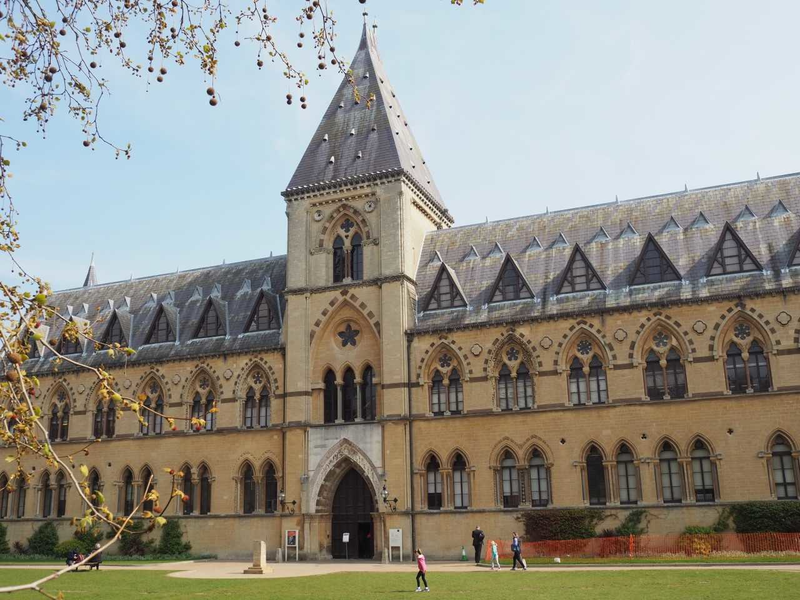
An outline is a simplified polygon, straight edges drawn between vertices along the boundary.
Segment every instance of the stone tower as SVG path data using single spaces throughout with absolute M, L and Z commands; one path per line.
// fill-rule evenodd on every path
M 406 330 L 414 325 L 417 293 L 414 280 L 425 233 L 453 224 L 378 56 L 375 36 L 366 25 L 347 77 L 342 81 L 283 195 L 287 204 L 288 232 L 287 310 L 284 331 L 286 347 L 286 496 L 300 500 L 309 556 L 340 555 L 340 531 L 361 527 L 363 535 L 372 520 L 372 550 L 376 555 L 384 548 L 383 486 L 401 509 L 410 505 L 408 450 L 408 371 Z M 336 515 L 335 498 L 341 481 L 354 484 L 353 494 L 365 497 L 360 515 Z M 370 553 L 363 538 L 355 550 L 367 557 Z

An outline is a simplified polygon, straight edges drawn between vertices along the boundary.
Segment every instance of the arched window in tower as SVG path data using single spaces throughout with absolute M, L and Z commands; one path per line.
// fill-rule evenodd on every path
M 623 444 L 619 449 L 616 459 L 619 490 L 619 498 L 621 504 L 636 504 L 639 498 L 637 470 L 634 461 L 633 455 L 629 447 Z
M 194 496 L 193 482 L 191 468 L 187 465 L 183 469 L 183 473 L 182 489 L 184 494 L 188 497 L 188 501 L 183 501 L 183 515 L 189 515 L 193 514 L 195 501 Z
M 548 506 L 550 497 L 548 473 L 545 459 L 541 452 L 537 449 L 533 450 L 529 463 L 531 493 L 531 502 L 532 506 L 537 507 Z
M 361 418 L 368 421 L 375 420 L 376 416 L 377 392 L 376 386 L 374 380 L 374 371 L 372 367 L 368 366 L 364 370 L 362 378 L 361 391 Z
M 351 422 L 355 420 L 357 405 L 357 393 L 355 379 L 355 375 L 352 369 L 348 368 L 344 373 L 342 391 L 342 420 L 346 422 Z
M 511 371 L 508 366 L 504 364 L 499 372 L 498 383 L 498 398 L 499 408 L 502 410 L 509 410 L 513 409 L 514 393 L 513 382 L 511 375 Z
M 192 410 L 191 414 L 193 419 L 202 419 L 204 415 L 202 398 L 199 392 L 196 392 L 193 399 L 192 406 Z M 199 431 L 199 425 L 192 428 Z
M 117 414 L 116 413 L 116 406 L 114 401 L 110 400 L 107 407 L 105 417 L 105 436 L 109 438 L 113 438 L 115 434 L 115 426 Z
M 747 363 L 750 386 L 754 392 L 767 392 L 770 388 L 770 376 L 768 363 L 762 347 L 755 339 L 749 346 L 749 354 Z
M 448 379 L 447 394 L 448 392 L 448 409 L 451 414 L 461 414 L 463 411 L 463 389 L 461 377 L 457 369 L 453 369 L 450 373 Z
M 27 484 L 23 480 L 17 489 L 16 506 L 16 518 L 24 518 L 25 514 L 25 509 L 27 493 Z
M 363 280 L 363 243 L 361 233 L 355 233 L 351 242 L 351 266 L 350 270 L 352 280 Z
M 47 518 L 52 514 L 53 496 L 53 491 L 50 485 L 50 478 L 49 474 L 45 472 L 41 480 L 41 487 L 43 496 L 42 515 L 43 518 Z
M 278 483 L 275 468 L 271 463 L 268 463 L 264 476 L 265 488 L 265 511 L 268 513 L 276 513 L 278 506 Z
M 664 503 L 682 503 L 682 477 L 680 471 L 680 466 L 678 460 L 678 455 L 675 449 L 669 442 L 665 442 L 662 446 L 659 456 L 659 463 L 661 478 L 662 497 Z
M 599 449 L 593 445 L 589 450 L 586 457 L 586 467 L 588 492 L 590 505 L 605 505 L 607 502 L 607 496 L 605 476 L 605 468 L 603 464 L 603 457 Z
M 346 276 L 344 240 L 338 235 L 333 242 L 333 279 L 334 283 L 342 282 Z
M 602 362 L 596 354 L 589 363 L 589 396 L 592 404 L 601 404 L 607 402 L 607 385 L 606 374 Z
M 517 508 L 520 504 L 520 492 L 518 472 L 515 458 L 510 452 L 506 451 L 500 463 L 502 490 L 503 497 L 502 498 L 503 508 Z
M 788 442 L 784 437 L 779 435 L 774 440 L 771 450 L 772 471 L 775 495 L 778 500 L 795 500 L 798 498 L 794 460 L 791 447 Z
M 211 478 L 207 468 L 204 464 L 199 471 L 200 499 L 200 514 L 205 515 L 210 513 L 211 503 Z
M 247 391 L 245 398 L 244 409 L 244 427 L 251 430 L 254 426 L 255 408 L 255 391 L 251 386 Z
M 255 512 L 256 508 L 256 484 L 253 470 L 251 465 L 247 464 L 244 469 L 242 476 L 242 486 L 243 508 L 244 514 L 251 514 Z
M 441 372 L 437 369 L 434 373 L 431 382 L 431 412 L 435 415 L 442 415 L 446 410 L 446 389 L 444 385 L 444 380 Z
M 469 479 L 467 469 L 467 464 L 463 456 L 459 453 L 455 457 L 452 464 L 453 482 L 454 504 L 454 509 L 465 509 L 469 508 L 470 500 Z
M 439 462 L 433 455 L 429 460 L 426 469 L 427 493 L 427 510 L 440 510 L 442 507 L 442 479 Z
M 727 351 L 726 366 L 726 370 L 729 389 L 732 394 L 746 393 L 747 389 L 747 374 L 741 350 L 735 343 L 731 343 Z
M 709 449 L 701 440 L 697 440 L 691 453 L 693 482 L 696 502 L 715 502 L 715 495 L 713 479 L 713 466 Z
M 48 433 L 50 440 L 57 440 L 59 436 L 60 418 L 59 410 L 57 404 L 53 404 L 51 410 L 49 427 L 49 431 Z
M 269 392 L 266 385 L 261 389 L 259 396 L 258 411 L 258 424 L 260 428 L 267 428 L 271 423 L 271 402 Z
M 324 397 L 324 423 L 334 423 L 337 417 L 338 399 L 338 391 L 336 383 L 336 376 L 332 370 L 328 370 L 325 375 L 324 382 L 325 386 Z
M 123 510 L 126 517 L 133 512 L 135 505 L 135 499 L 133 477 L 132 473 L 129 469 L 125 471 L 123 478 Z
M 141 474 L 141 487 L 143 498 L 142 510 L 152 512 L 154 505 L 154 501 L 151 499 L 147 499 L 147 495 L 152 491 L 155 490 L 155 481 L 149 468 L 145 468 Z M 148 494 L 145 494 L 146 490 Z
M 56 517 L 63 517 L 66 513 L 66 509 L 67 489 L 65 481 L 65 475 L 61 472 L 59 472 L 56 477 L 56 501 L 57 505 L 56 512 Z
M 59 435 L 59 439 L 62 441 L 68 440 L 69 436 L 70 406 L 67 402 L 61 405 L 61 422 Z
M 157 435 L 162 433 L 163 429 L 163 419 L 164 405 L 162 388 L 154 378 L 145 387 L 143 392 L 146 398 L 143 404 L 146 408 L 154 409 L 155 413 L 148 409 L 141 413 L 146 424 L 140 424 L 140 434 L 145 435 L 152 434 Z

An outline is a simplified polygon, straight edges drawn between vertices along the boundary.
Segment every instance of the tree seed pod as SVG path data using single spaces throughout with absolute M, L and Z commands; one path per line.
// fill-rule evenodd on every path
M 157 81 L 160 83 L 164 81 L 164 79 L 160 74 L 157 78 Z
M 57 73 L 58 69 L 54 66 L 50 66 L 49 69 L 48 68 L 50 74 L 54 74 Z
M 161 67 L 160 69 L 160 73 L 163 75 L 166 75 L 167 73 L 167 69 L 165 67 Z
M 213 87 L 210 87 L 206 89 L 207 95 L 212 96 L 215 94 L 215 91 Z
M 18 373 L 15 369 L 11 369 L 6 372 L 5 376 L 7 381 L 11 382 L 12 383 L 18 383 L 20 378 Z
M 12 352 L 7 355 L 8 360 L 14 364 L 18 365 L 22 363 L 23 361 L 20 354 L 13 352 Z
M 97 68 L 97 63 L 93 61 L 92 61 L 89 66 L 93 69 Z
M 218 103 L 217 99 L 213 97 L 209 100 L 209 104 L 212 106 L 216 106 Z
M 237 47 L 241 46 L 240 45 L 240 43 L 237 39 L 234 44 Z
M 83 142 L 83 146 L 85 147 L 89 147 L 90 145 L 90 141 L 88 140 L 84 140 Z

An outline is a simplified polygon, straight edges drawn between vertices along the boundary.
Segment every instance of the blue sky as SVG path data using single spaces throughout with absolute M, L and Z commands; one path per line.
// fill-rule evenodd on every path
M 379 47 L 386 69 L 445 201 L 459 225 L 571 207 L 697 187 L 800 171 L 798 107 L 800 38 L 796 33 L 800 4 L 794 2 L 682 1 L 668 2 L 487 0 L 486 6 L 454 8 L 447 0 L 369 0 L 365 6 L 378 22 Z M 21 117 L 21 96 L 3 87 L 0 94 L 5 131 L 29 141 L 28 149 L 14 156 L 13 194 L 21 212 L 22 264 L 60 289 L 81 285 L 93 251 L 101 283 L 116 280 L 285 253 L 285 206 L 281 196 L 340 79 L 331 69 L 321 78 L 313 74 L 307 111 L 285 105 L 286 84 L 277 65 L 255 68 L 256 52 L 246 43 L 234 49 L 232 31 L 224 42 L 216 88 L 222 97 L 219 106 L 211 109 L 204 91 L 208 85 L 196 67 L 170 65 L 166 83 L 152 85 L 114 69 L 111 59 L 102 60 L 114 94 L 103 103 L 101 122 L 104 134 L 120 144 L 133 143 L 133 159 L 119 161 L 101 145 L 94 151 L 83 149 L 80 128 L 63 113 L 52 122 L 44 140 Z M 364 6 L 353 0 L 328 0 L 338 13 L 338 51 L 349 58 L 357 48 Z M 275 35 L 292 46 L 296 40 L 297 26 L 287 11 Z M 299 0 L 284 0 L 282 8 L 299 6 Z M 305 67 L 313 67 L 312 55 L 305 52 Z

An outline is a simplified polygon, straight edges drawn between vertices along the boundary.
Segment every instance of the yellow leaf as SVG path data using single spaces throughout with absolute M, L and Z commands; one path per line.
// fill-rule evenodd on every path
M 160 516 L 155 519 L 156 524 L 160 527 L 163 527 L 166 523 L 167 522 L 165 518 Z
M 141 402 L 143 402 L 147 400 L 147 398 L 146 394 L 142 393 L 140 393 L 139 395 L 138 393 L 137 399 Z
M 9 455 L 5 458 L 6 462 L 10 463 L 16 461 L 15 456 L 11 455 Z
M 89 473 L 89 469 L 88 468 L 85 464 L 81 464 L 80 467 L 80 471 L 83 476 L 84 477 L 88 477 Z

